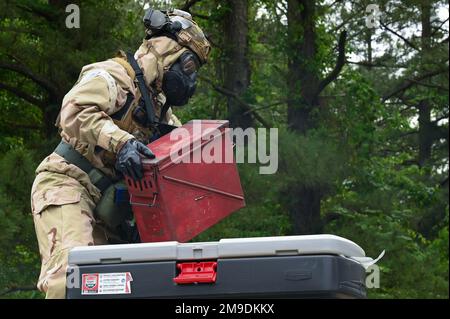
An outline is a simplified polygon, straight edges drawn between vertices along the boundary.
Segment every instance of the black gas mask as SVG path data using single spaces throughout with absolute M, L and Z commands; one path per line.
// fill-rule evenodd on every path
M 162 89 L 166 97 L 166 103 L 172 106 L 182 106 L 188 103 L 188 101 L 194 94 L 196 87 L 197 71 L 200 64 L 195 54 L 190 51 L 185 51 L 180 57 L 171 67 L 168 71 L 165 72 L 162 85 Z
M 170 68 L 169 70 L 165 72 L 162 84 L 162 89 L 166 97 L 166 106 L 182 106 L 188 103 L 189 99 L 193 96 L 196 86 L 197 71 L 199 67 L 198 57 L 190 51 L 185 51 L 179 58 Z M 143 127 L 148 127 L 150 126 L 144 100 L 142 97 L 137 106 L 133 112 L 133 120 Z

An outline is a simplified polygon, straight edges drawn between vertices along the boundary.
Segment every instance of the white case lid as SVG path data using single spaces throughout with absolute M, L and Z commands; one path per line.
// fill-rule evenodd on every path
M 207 260 L 223 258 L 237 258 L 267 256 L 302 255 L 321 255 L 325 254 L 340 255 L 351 257 L 366 257 L 363 249 L 352 241 L 333 235 L 307 235 L 305 236 L 288 236 L 266 237 L 225 239 L 215 242 L 179 243 L 175 241 L 166 242 L 112 245 L 89 246 L 75 247 L 69 252 L 69 264 L 74 265 L 141 262 L 147 261 L 190 260 Z

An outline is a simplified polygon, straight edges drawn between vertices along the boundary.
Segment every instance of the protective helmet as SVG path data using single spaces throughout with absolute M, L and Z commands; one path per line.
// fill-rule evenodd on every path
M 211 47 L 209 42 L 201 29 L 193 19 L 189 13 L 178 9 L 164 11 L 149 9 L 146 13 L 143 20 L 146 27 L 147 38 L 150 38 L 163 35 L 171 37 L 181 45 L 189 49 L 196 54 L 201 64 L 205 64 L 207 62 Z

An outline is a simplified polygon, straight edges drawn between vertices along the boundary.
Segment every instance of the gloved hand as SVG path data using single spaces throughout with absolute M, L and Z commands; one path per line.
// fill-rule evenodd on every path
M 134 139 L 131 139 L 124 144 L 117 154 L 116 163 L 115 168 L 123 174 L 128 176 L 136 181 L 142 179 L 144 175 L 143 172 L 141 160 L 141 157 L 144 156 L 151 159 L 155 158 L 155 156 L 146 145 Z

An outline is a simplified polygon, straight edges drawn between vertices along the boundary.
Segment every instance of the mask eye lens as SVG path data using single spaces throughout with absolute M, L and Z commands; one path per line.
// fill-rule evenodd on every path
M 190 75 L 198 70 L 198 64 L 196 61 L 195 57 L 190 51 L 183 53 L 180 58 L 180 62 L 182 71 L 187 75 Z
M 191 75 L 192 73 L 196 72 L 196 66 L 194 60 L 190 58 L 190 59 L 184 61 L 182 68 L 183 68 L 183 72 L 187 75 Z

